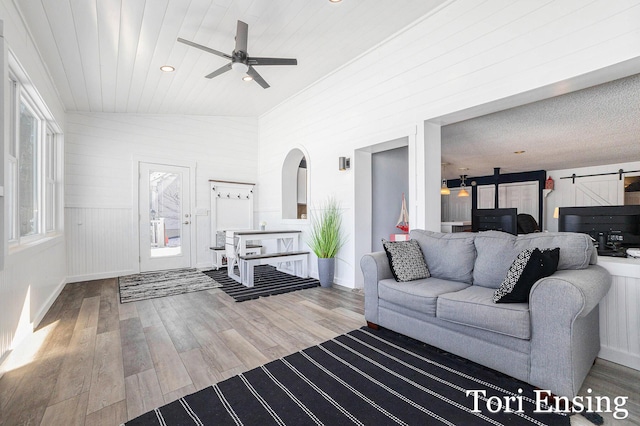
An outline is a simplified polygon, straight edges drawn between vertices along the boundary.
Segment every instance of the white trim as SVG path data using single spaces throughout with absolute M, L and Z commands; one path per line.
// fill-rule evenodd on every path
M 130 205 L 120 205 L 116 204 L 112 205 L 87 204 L 77 203 L 71 203 L 64 206 L 65 209 L 93 209 L 116 210 L 126 210 L 131 209 L 134 207 Z
M 177 161 L 174 159 L 134 155 L 132 158 L 132 224 L 133 229 L 131 234 L 135 236 L 135 239 L 132 243 L 135 249 L 131 252 L 139 257 L 139 261 L 135 262 L 137 270 L 133 273 L 140 273 L 140 233 L 139 219 L 140 215 L 139 206 L 139 193 L 140 163 L 146 163 L 182 167 L 189 168 L 189 175 L 190 194 L 189 207 L 192 217 L 196 211 L 196 184 L 197 162 L 193 161 Z M 189 267 L 195 264 L 195 259 L 197 259 L 197 236 L 195 231 L 196 225 L 192 220 L 192 226 L 189 227 L 190 237 L 190 246 Z
M 99 280 L 104 279 L 117 278 L 121 276 L 131 275 L 139 273 L 139 271 L 134 269 L 126 270 L 104 272 L 98 273 L 88 274 L 82 275 L 68 276 L 66 280 L 67 283 L 74 283 L 88 281 Z
M 33 322 L 33 328 L 34 332 L 39 325 L 60 294 L 64 288 L 67 282 L 66 278 L 63 278 L 56 288 L 51 294 L 47 300 L 42 306 L 38 313 L 35 316 Z
M 621 350 L 602 346 L 598 354 L 599 358 L 623 365 L 627 367 L 632 368 L 636 370 L 640 370 L 640 356 L 627 352 Z

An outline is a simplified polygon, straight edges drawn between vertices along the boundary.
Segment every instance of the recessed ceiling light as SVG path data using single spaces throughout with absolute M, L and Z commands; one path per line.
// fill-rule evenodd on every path
M 160 70 L 167 73 L 173 72 L 175 71 L 175 67 L 168 65 L 164 65 L 160 67 Z
M 332 3 L 338 3 L 342 1 L 343 0 L 328 0 Z
M 518 151 L 514 151 L 514 154 L 522 154 L 526 152 L 524 150 L 520 150 Z
M 242 76 L 242 80 L 245 81 L 253 81 L 253 78 L 251 76 L 247 75 L 246 74 L 243 78 Z

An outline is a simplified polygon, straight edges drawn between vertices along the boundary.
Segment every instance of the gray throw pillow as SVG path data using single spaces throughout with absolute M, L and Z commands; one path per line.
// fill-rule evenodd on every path
M 394 242 L 383 240 L 383 246 L 387 255 L 394 278 L 399 282 L 411 281 L 431 277 L 428 269 L 422 252 L 418 243 L 414 240 L 402 241 Z

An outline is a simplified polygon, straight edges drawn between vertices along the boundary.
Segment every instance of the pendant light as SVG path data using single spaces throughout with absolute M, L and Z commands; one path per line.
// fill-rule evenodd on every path
M 462 182 L 461 183 L 460 190 L 458 193 L 458 197 L 467 197 L 469 196 L 469 192 L 466 189 L 466 185 L 465 181 L 466 179 L 466 175 L 461 175 L 460 177 Z
M 441 195 L 450 195 L 450 189 L 448 188 L 446 178 L 443 178 L 442 180 L 441 191 Z M 445 174 L 445 168 L 447 164 L 448 163 L 442 163 L 442 176 L 446 175 Z

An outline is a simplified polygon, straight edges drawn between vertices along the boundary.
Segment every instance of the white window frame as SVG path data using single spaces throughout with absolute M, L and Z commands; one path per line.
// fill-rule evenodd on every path
M 37 221 L 34 233 L 23 236 L 20 233 L 20 213 L 19 209 L 20 203 L 20 193 L 19 182 L 17 182 L 17 189 L 16 198 L 18 211 L 17 213 L 15 226 L 17 226 L 16 235 L 20 244 L 28 244 L 42 237 L 42 223 L 43 205 L 42 200 L 43 196 L 42 185 L 42 151 L 43 143 L 42 139 L 43 131 L 45 127 L 43 118 L 27 94 L 20 87 L 19 94 L 19 105 L 24 104 L 37 121 L 37 139 L 35 143 L 35 186 L 37 194 L 34 204 L 37 211 L 35 217 Z M 18 127 L 17 135 L 18 139 L 17 146 L 16 157 L 20 159 L 20 144 L 19 140 L 20 136 Z M 20 163 L 18 159 L 17 169 L 19 174 Z
M 7 181 L 5 187 L 5 200 L 8 205 L 8 239 L 10 250 L 35 243 L 48 237 L 53 237 L 62 233 L 62 210 L 60 192 L 62 177 L 62 134 L 50 111 L 11 52 L 9 56 L 9 82 L 11 94 L 9 117 L 10 117 L 9 145 L 7 151 Z M 35 173 L 37 193 L 36 206 L 38 223 L 34 234 L 20 236 L 19 199 L 20 195 L 18 178 L 19 174 L 20 142 L 19 144 L 20 116 L 19 111 L 22 102 L 38 122 L 36 149 Z

